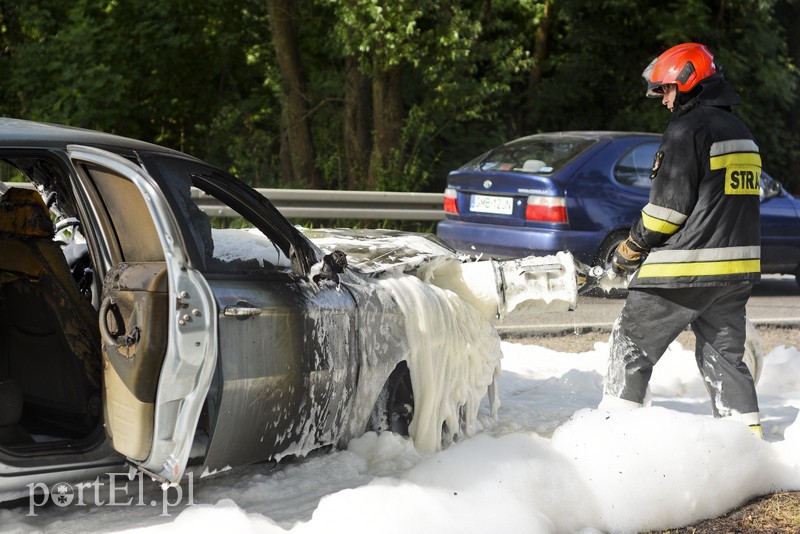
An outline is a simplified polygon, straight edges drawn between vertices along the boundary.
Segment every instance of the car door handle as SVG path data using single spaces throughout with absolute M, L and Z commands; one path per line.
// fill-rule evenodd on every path
M 230 305 L 225 307 L 223 312 L 225 316 L 242 318 L 243 317 L 247 317 L 260 315 L 264 310 L 261 308 L 246 304 L 240 305 Z

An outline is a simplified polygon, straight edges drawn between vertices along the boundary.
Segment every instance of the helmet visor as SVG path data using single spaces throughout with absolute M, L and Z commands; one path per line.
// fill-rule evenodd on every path
M 652 98 L 660 98 L 663 93 L 663 85 L 661 80 L 652 80 L 653 72 L 658 59 L 659 58 L 654 58 L 641 74 L 647 85 L 646 96 Z

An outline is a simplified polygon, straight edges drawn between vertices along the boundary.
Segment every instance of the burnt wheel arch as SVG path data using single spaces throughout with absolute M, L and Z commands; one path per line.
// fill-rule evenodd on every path
M 405 436 L 409 436 L 409 429 L 414 413 L 414 397 L 409 370 L 406 361 L 401 361 L 390 375 L 383 388 L 374 407 L 366 430 L 379 432 L 390 431 Z

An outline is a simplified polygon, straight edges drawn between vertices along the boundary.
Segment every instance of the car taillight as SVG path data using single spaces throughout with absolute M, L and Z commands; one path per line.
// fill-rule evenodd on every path
M 450 188 L 446 188 L 444 192 L 444 211 L 448 213 L 458 214 L 457 199 L 457 193 L 455 189 Z
M 567 219 L 565 203 L 565 198 L 561 197 L 541 196 L 529 196 L 527 200 L 526 213 L 525 219 L 529 221 L 567 223 Z

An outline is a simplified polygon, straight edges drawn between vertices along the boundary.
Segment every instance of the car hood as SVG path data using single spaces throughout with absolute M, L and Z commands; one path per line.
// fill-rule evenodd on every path
M 376 273 L 391 270 L 412 271 L 432 262 L 443 261 L 467 261 L 470 256 L 458 253 L 434 234 L 375 229 L 300 229 L 305 236 L 327 254 L 337 250 L 344 252 L 348 258 L 348 265 L 367 273 Z
M 454 292 L 488 317 L 501 317 L 521 307 L 540 312 L 575 310 L 577 296 L 576 269 L 572 255 L 564 251 L 552 256 L 536 256 L 507 260 L 475 261 L 481 258 L 456 252 L 434 234 L 413 233 L 390 230 L 304 229 L 303 233 L 327 254 L 338 250 L 348 255 L 348 265 L 370 276 L 380 276 L 385 273 L 415 276 L 424 282 Z

